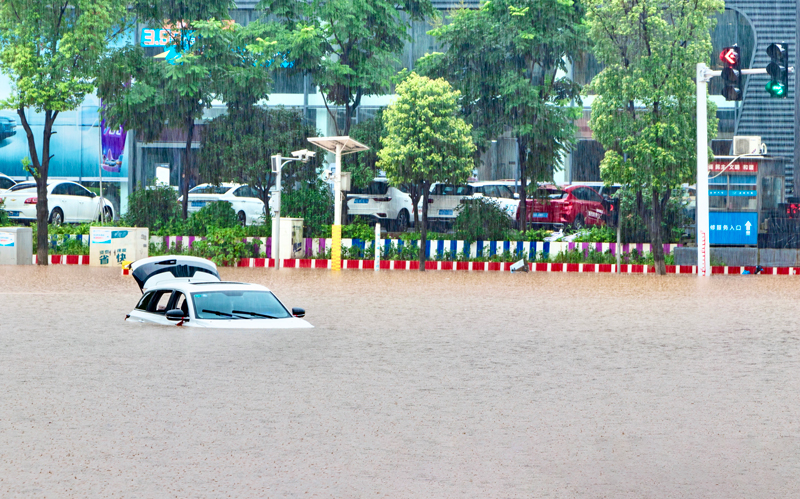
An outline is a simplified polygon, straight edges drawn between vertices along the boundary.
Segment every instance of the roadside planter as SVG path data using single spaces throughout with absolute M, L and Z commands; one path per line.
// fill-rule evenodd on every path
M 145 228 L 111 227 L 90 227 L 90 265 L 94 266 L 117 267 L 125 261 L 135 261 L 149 256 L 149 229 Z

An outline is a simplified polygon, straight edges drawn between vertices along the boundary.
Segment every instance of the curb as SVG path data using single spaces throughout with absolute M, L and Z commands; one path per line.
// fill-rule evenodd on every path
M 512 262 L 474 262 L 426 261 L 425 270 L 488 272 L 511 272 Z M 616 273 L 616 264 L 561 263 L 527 263 L 530 272 L 579 273 Z M 281 259 L 282 268 L 331 269 L 331 260 L 312 259 Z M 89 255 L 49 255 L 49 263 L 53 265 L 89 265 Z M 378 270 L 419 270 L 419 261 L 389 260 L 380 260 Z M 276 268 L 275 259 L 259 258 L 246 258 L 238 261 L 235 267 L 254 268 Z M 752 274 L 756 271 L 754 266 L 714 266 L 711 274 L 720 275 L 737 275 L 746 270 Z M 342 269 L 375 270 L 375 260 L 342 260 Z M 655 267 L 646 265 L 621 264 L 619 273 L 634 274 L 655 274 Z M 764 267 L 762 273 L 766 275 L 800 275 L 800 267 Z M 697 266 L 686 266 L 666 265 L 667 274 L 697 274 Z M 123 268 L 122 275 L 129 275 L 129 270 Z M 33 264 L 37 263 L 36 255 L 33 255 Z

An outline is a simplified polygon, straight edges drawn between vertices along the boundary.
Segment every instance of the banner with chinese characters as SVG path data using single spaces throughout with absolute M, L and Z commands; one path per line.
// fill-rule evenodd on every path
M 709 172 L 720 172 L 724 171 L 728 173 L 749 173 L 758 172 L 758 162 L 736 162 L 729 164 L 726 162 L 713 162 L 709 164 Z

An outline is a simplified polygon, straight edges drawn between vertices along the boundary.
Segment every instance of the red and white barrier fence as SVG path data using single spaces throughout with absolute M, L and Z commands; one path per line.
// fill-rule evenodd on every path
M 528 270 L 532 272 L 599 273 L 616 273 L 616 264 L 566 263 L 527 263 Z M 474 271 L 478 272 L 491 271 L 511 271 L 512 262 L 494 262 L 426 261 L 425 270 L 460 271 Z M 331 269 L 331 261 L 320 259 L 282 259 L 282 268 L 298 268 Z M 89 255 L 49 255 L 49 263 L 53 265 L 89 265 Z M 419 261 L 389 260 L 380 260 L 379 270 L 419 270 Z M 264 268 L 275 268 L 276 264 L 275 259 L 259 258 L 246 258 L 238 261 L 235 267 Z M 712 268 L 712 274 L 733 275 L 740 274 L 745 270 L 752 274 L 757 270 L 754 266 L 717 266 Z M 621 264 L 619 273 L 634 274 L 655 274 L 655 267 L 650 265 Z M 342 269 L 358 269 L 375 270 L 375 260 L 342 260 Z M 761 274 L 776 275 L 800 275 L 800 267 L 765 267 Z M 667 274 L 697 274 L 697 266 L 686 266 L 666 265 Z M 123 269 L 123 275 L 129 275 L 128 269 Z M 37 256 L 33 255 L 33 263 L 37 264 Z

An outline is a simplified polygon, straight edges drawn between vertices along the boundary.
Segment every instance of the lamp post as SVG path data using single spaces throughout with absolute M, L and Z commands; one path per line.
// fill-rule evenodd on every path
M 271 156 L 271 162 L 272 172 L 276 174 L 276 182 L 275 180 L 276 190 L 274 196 L 276 196 L 276 211 L 272 223 L 272 238 L 271 255 L 275 262 L 276 268 L 280 268 L 280 219 L 282 183 L 282 167 L 293 161 L 300 161 L 304 163 L 308 162 L 311 158 L 315 157 L 316 153 L 305 149 L 292 152 L 293 158 L 284 158 L 279 154 Z

